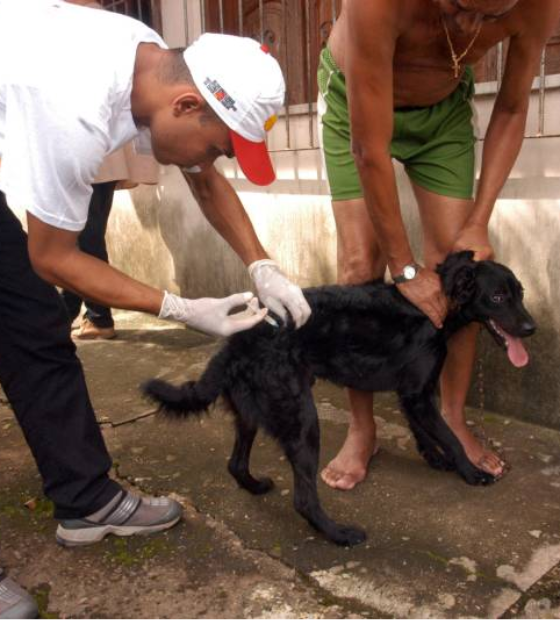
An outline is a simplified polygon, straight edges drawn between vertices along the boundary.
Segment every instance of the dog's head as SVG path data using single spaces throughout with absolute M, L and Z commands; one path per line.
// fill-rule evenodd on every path
M 499 345 L 507 350 L 510 361 L 517 367 L 525 366 L 528 362 L 529 357 L 521 339 L 532 335 L 536 329 L 535 322 L 523 305 L 523 287 L 511 270 L 500 264 L 490 260 L 477 262 L 473 260 L 474 252 L 464 251 L 449 255 L 437 269 L 445 292 L 453 306 L 457 307 L 467 320 L 483 323 Z

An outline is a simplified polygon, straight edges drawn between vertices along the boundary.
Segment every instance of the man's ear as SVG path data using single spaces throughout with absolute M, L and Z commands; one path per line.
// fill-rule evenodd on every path
M 442 264 L 438 265 L 436 270 L 441 278 L 444 291 L 448 298 L 460 305 L 469 301 L 474 295 L 476 288 L 475 281 L 476 263 L 473 259 L 475 253 L 471 251 L 461 251 L 449 255 Z
M 179 117 L 200 111 L 205 107 L 206 103 L 203 97 L 198 92 L 188 91 L 174 98 L 172 102 L 173 114 L 175 117 Z

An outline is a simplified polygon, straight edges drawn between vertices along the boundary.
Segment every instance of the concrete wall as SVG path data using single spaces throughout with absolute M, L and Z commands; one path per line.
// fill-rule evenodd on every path
M 560 137 L 551 137 L 526 140 L 519 158 L 497 204 L 491 223 L 491 237 L 498 259 L 512 268 L 525 287 L 526 304 L 538 323 L 538 332 L 527 345 L 532 359 L 527 368 L 519 370 L 512 367 L 503 353 L 486 337 L 480 350 L 482 374 L 473 387 L 473 399 L 478 405 L 480 389 L 488 408 L 560 428 L 560 383 L 556 371 L 560 362 L 560 237 Z M 560 89 L 554 88 L 549 92 L 546 101 L 545 134 L 560 136 Z M 482 129 L 487 125 L 493 99 L 492 95 L 480 96 L 477 101 Z M 538 128 L 538 95 L 534 94 L 527 129 L 528 135 L 536 135 Z M 558 85 L 557 78 L 552 78 L 551 83 Z

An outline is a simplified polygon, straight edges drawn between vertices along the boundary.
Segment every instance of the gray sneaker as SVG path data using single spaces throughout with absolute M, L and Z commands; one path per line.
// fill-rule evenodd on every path
M 4 574 L 0 567 L 0 619 L 28 619 L 37 618 L 39 614 L 37 605 L 33 597 L 27 592 Z
M 148 534 L 162 531 L 171 528 L 182 518 L 182 506 L 177 502 L 167 497 L 141 497 L 123 490 L 110 502 L 97 512 L 82 519 L 60 520 L 56 534 L 56 541 L 63 546 L 80 546 L 92 544 L 101 541 L 106 535 L 129 536 L 136 534 Z

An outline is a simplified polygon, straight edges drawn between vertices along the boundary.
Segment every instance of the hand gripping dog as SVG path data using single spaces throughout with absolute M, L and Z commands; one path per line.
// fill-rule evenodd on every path
M 328 286 L 305 290 L 304 294 L 313 311 L 309 320 L 301 329 L 286 328 L 278 329 L 261 323 L 252 330 L 233 335 L 210 361 L 200 380 L 175 387 L 160 380 L 149 381 L 143 389 L 171 417 L 186 417 L 204 412 L 222 394 L 235 416 L 236 439 L 228 469 L 240 486 L 255 494 L 267 493 L 273 486 L 272 480 L 254 478 L 249 471 L 249 457 L 257 430 L 260 426 L 280 443 L 294 471 L 294 507 L 315 528 L 331 541 L 341 545 L 355 545 L 365 540 L 365 533 L 359 528 L 338 524 L 328 517 L 320 505 L 316 486 L 320 441 L 318 418 L 311 390 L 315 377 L 323 378 L 338 385 L 364 391 L 396 391 L 420 453 L 433 468 L 457 471 L 469 484 L 487 484 L 495 480 L 491 475 L 479 469 L 469 461 L 460 443 L 443 419 L 435 403 L 436 386 L 446 355 L 446 340 L 459 329 L 472 322 L 484 324 L 499 345 L 506 349 L 512 364 L 523 367 L 529 360 L 521 339 L 535 332 L 535 323 L 522 304 L 523 288 L 510 270 L 494 261 L 473 262 L 471 252 L 460 252 L 449 256 L 438 268 L 444 290 L 451 303 L 451 310 L 441 330 L 436 329 L 428 318 L 401 295 L 395 286 L 381 282 L 352 286 Z

